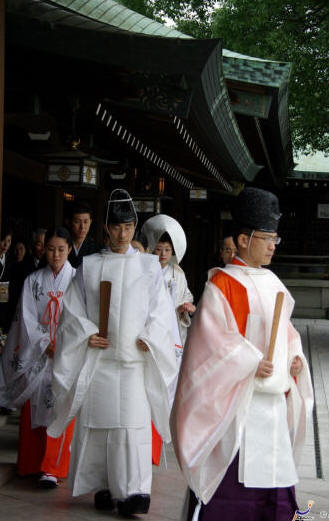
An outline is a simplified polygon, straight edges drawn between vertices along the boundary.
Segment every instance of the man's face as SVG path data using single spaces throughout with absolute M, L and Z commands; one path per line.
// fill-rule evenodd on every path
M 44 248 L 44 244 L 45 234 L 40 234 L 36 236 L 35 241 L 33 244 L 33 253 L 36 258 L 40 260 L 43 255 L 45 250 Z
M 245 234 L 241 234 L 238 239 L 239 243 L 239 249 L 238 247 L 239 254 L 248 265 L 256 267 L 265 266 L 270 264 L 275 251 L 276 245 L 275 243 L 278 239 L 277 233 L 269 233 L 256 230 L 251 237 Z
M 220 255 L 224 265 L 231 263 L 237 251 L 232 237 L 226 237 L 223 242 L 223 246 L 220 250 Z
M 18 242 L 15 247 L 15 254 L 17 262 L 22 262 L 26 253 L 26 249 L 24 243 L 20 242 Z
M 88 235 L 89 231 L 92 221 L 91 217 L 89 213 L 80 213 L 78 214 L 74 214 L 71 221 L 71 229 L 73 240 L 82 242 L 86 237 Z
M 133 220 L 132 222 L 115 224 L 111 223 L 108 226 L 108 230 L 110 238 L 110 247 L 112 251 L 120 253 L 125 253 L 127 250 L 133 238 L 135 230 L 135 223 Z

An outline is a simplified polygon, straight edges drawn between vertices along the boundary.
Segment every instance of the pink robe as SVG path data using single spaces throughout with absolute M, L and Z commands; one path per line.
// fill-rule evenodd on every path
M 178 460 L 190 487 L 205 505 L 209 502 L 225 475 L 230 464 L 238 452 L 255 384 L 255 375 L 260 359 L 265 355 L 264 348 L 255 345 L 245 337 L 249 316 L 249 303 L 248 292 L 244 286 L 223 270 L 218 271 L 207 285 L 195 316 L 185 349 L 179 381 L 171 418 L 171 425 L 173 441 Z M 298 386 L 293 382 L 289 384 L 294 386 L 292 394 L 301 403 L 297 411 L 295 403 L 288 405 L 288 410 L 292 440 L 298 454 L 303 441 L 306 412 L 310 412 L 312 405 L 312 393 L 306 359 Z M 298 334 L 290 324 L 286 329 L 287 341 L 291 355 L 298 354 L 302 357 Z M 274 282 L 280 289 L 284 288 L 289 302 L 289 293 L 273 274 Z M 288 324 L 291 311 L 287 306 L 284 318 Z M 273 296 L 273 308 L 266 311 L 273 314 L 274 302 Z

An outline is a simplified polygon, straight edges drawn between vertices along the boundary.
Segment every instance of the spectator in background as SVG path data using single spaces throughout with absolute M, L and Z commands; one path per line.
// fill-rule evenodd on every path
M 25 243 L 22 241 L 18 241 L 15 246 L 14 251 L 14 255 L 17 263 L 19 263 L 23 262 L 27 252 L 27 249 Z
M 9 294 L 9 280 L 11 275 L 12 263 L 12 259 L 9 253 L 12 241 L 13 232 L 11 228 L 7 226 L 5 226 L 2 232 L 0 240 L 0 357 L 2 352 L 2 351 L 8 329 L 8 322 L 7 315 L 8 317 Z M 8 409 L 0 399 L 0 414 L 5 415 L 10 413 L 10 409 Z M 2 376 L 2 371 L 0 366 L 0 380 Z
M 221 241 L 220 246 L 220 255 L 221 261 L 224 266 L 231 263 L 236 254 L 237 250 L 232 236 L 230 235 L 231 236 L 227 236 Z
M 99 248 L 94 240 L 88 235 L 89 233 L 92 222 L 92 212 L 88 203 L 80 201 L 82 202 L 76 202 L 73 207 L 71 212 L 69 224 L 73 241 L 73 247 L 68 259 L 73 267 L 77 268 L 81 263 L 84 256 L 99 252 Z
M 0 327 L 5 334 L 8 330 L 8 323 L 7 316 L 8 312 L 9 292 L 9 282 L 11 275 L 13 260 L 9 253 L 12 241 L 13 233 L 12 229 L 6 227 L 1 235 L 0 246 Z
M 139 240 L 135 239 L 134 238 L 131 242 L 132 247 L 135 249 L 136 249 L 142 253 L 145 253 L 145 250 L 143 245 Z
M 29 260 L 29 263 L 27 267 L 28 271 L 26 274 L 27 275 L 38 269 L 40 261 L 43 256 L 45 252 L 44 243 L 45 239 L 46 229 L 42 228 L 38 228 L 33 232 L 32 237 L 32 255 Z
M 17 303 L 19 299 L 26 276 L 30 273 L 28 267 L 31 263 L 32 256 L 29 252 L 29 249 L 25 240 L 20 237 L 16 242 L 14 249 L 14 259 L 12 263 L 9 285 L 9 295 L 6 320 L 6 330 L 9 330 L 15 311 Z

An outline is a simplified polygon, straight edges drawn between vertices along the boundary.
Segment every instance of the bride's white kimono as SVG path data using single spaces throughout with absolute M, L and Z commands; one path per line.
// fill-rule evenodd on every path
M 306 420 L 312 409 L 313 399 L 311 382 L 306 359 L 303 355 L 299 336 L 290 323 L 293 300 L 286 288 L 270 270 L 232 264 L 222 270 L 226 276 L 227 297 L 213 282 L 208 282 L 194 318 L 184 353 L 171 420 L 172 435 L 177 457 L 190 487 L 204 504 L 208 503 L 220 484 L 230 464 L 239 450 L 239 480 L 246 487 L 274 488 L 292 486 L 297 480 L 295 464 L 298 459 L 304 440 Z M 260 360 L 266 353 L 270 336 L 276 295 L 278 291 L 283 291 L 285 295 L 273 360 L 274 372 L 270 378 L 254 378 Z M 229 300 L 234 289 L 230 281 L 234 279 L 245 292 L 249 307 L 245 336 L 240 333 Z M 289 371 L 292 360 L 297 354 L 302 359 L 303 367 L 296 384 Z M 236 311 L 243 305 L 239 294 L 236 299 Z
M 76 424 L 72 451 L 70 476 L 74 496 L 92 491 L 109 488 L 114 498 L 123 499 L 133 494 L 150 494 L 152 475 L 151 450 L 151 418 L 165 442 L 170 440 L 168 387 L 177 374 L 171 329 L 171 311 L 157 256 L 136 253 L 131 246 L 126 254 L 116 254 L 109 251 L 85 257 L 74 282 L 65 296 L 55 355 L 53 390 L 56 397 L 55 418 L 48 430 L 49 435 L 58 437 L 72 418 L 76 415 Z M 99 284 L 101 280 L 112 281 L 112 288 L 108 331 L 109 347 L 105 350 L 88 347 L 88 338 L 99 331 Z M 143 340 L 149 348 L 148 352 L 141 351 L 136 345 L 137 338 Z
M 19 303 L 16 310 L 2 355 L 4 382 L 0 383 L 2 400 L 9 408 L 22 407 L 26 401 L 30 399 L 31 411 L 31 428 L 49 425 L 52 413 L 53 399 L 51 386 L 53 361 L 45 352 L 51 338 L 55 340 L 57 324 L 61 313 L 63 296 L 74 276 L 76 271 L 67 260 L 63 267 L 55 278 L 49 266 L 34 272 L 26 278 Z
M 162 270 L 163 275 L 166 282 L 167 287 L 172 299 L 177 319 L 180 339 L 181 340 L 180 345 L 183 347 L 185 343 L 187 334 L 187 329 L 191 324 L 191 320 L 188 312 L 180 313 L 176 310 L 179 306 L 187 302 L 193 303 L 193 296 L 188 287 L 184 271 L 180 267 L 177 263 L 169 263 Z

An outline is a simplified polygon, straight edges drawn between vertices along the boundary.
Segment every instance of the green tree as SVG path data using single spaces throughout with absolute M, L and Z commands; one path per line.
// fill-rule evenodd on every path
M 213 13 L 212 22 L 212 36 L 221 38 L 223 46 L 234 51 L 262 58 L 280 61 L 292 62 L 292 72 L 290 82 L 290 115 L 294 147 L 306 151 L 318 150 L 329 153 L 329 0 L 222 0 L 220 8 Z
M 132 10 L 138 13 L 151 18 L 156 18 L 152 3 L 148 0 L 118 0 L 118 2 Z
M 164 23 L 170 20 L 178 30 L 185 33 L 198 38 L 211 37 L 211 14 L 216 4 L 216 0 L 194 0 L 190 1 L 178 0 L 117 0 L 122 4 L 131 9 L 139 13 L 157 20 Z

